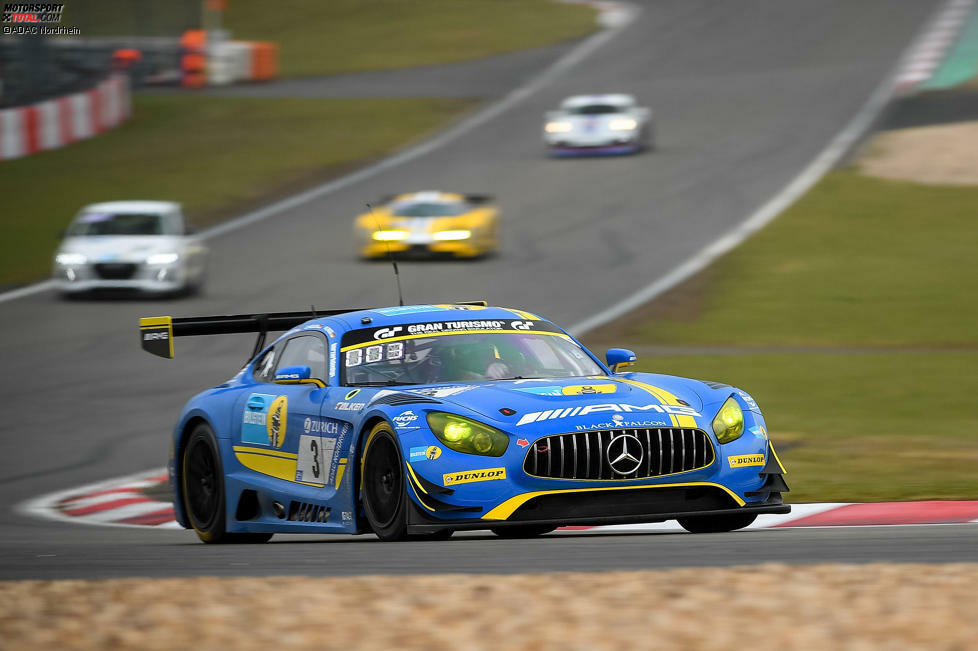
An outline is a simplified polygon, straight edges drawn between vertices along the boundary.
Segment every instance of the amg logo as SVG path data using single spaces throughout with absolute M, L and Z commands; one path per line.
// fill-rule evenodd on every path
M 527 413 L 518 421 L 517 426 L 541 421 L 587 415 L 596 413 L 615 412 L 631 413 L 636 412 L 646 412 L 661 413 L 684 416 L 700 417 L 702 415 L 690 407 L 681 405 L 664 405 L 650 404 L 641 406 L 628 404 L 609 403 L 603 404 L 590 405 L 583 407 L 576 407 Z
M 169 337 L 168 332 L 162 331 L 164 332 L 150 332 L 144 333 L 143 337 L 144 341 L 163 340 L 167 340 Z

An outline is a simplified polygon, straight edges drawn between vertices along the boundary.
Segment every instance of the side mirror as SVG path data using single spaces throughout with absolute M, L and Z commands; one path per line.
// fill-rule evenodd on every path
M 607 365 L 613 373 L 617 373 L 622 369 L 634 365 L 637 361 L 637 357 L 635 353 L 627 349 L 613 348 L 607 351 L 606 356 Z
M 311 378 L 311 370 L 309 366 L 303 365 L 296 365 L 294 366 L 282 367 L 276 370 L 274 378 L 274 383 L 279 384 L 314 384 L 320 387 L 326 386 L 321 380 L 315 378 Z

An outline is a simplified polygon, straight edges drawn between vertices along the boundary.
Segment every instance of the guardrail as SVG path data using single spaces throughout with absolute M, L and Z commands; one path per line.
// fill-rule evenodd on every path
M 92 137 L 123 122 L 131 116 L 131 102 L 128 78 L 124 75 L 113 75 L 88 90 L 55 98 L 29 105 L 0 110 L 0 160 L 9 160 L 64 146 L 76 141 Z

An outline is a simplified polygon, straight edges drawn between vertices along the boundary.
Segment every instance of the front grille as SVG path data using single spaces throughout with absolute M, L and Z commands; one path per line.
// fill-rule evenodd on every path
M 632 479 L 654 477 L 704 468 L 714 462 L 714 450 L 709 438 L 703 430 L 686 428 L 638 428 L 569 433 L 543 437 L 535 441 L 528 450 L 523 468 L 528 475 L 547 478 L 603 480 Z M 612 442 L 624 436 L 627 441 Z
M 138 265 L 130 263 L 98 263 L 94 265 L 95 272 L 100 278 L 108 280 L 126 280 L 132 278 L 136 271 Z

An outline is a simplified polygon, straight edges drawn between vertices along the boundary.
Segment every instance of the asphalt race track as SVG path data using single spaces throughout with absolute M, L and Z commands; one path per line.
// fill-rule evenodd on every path
M 647 4 L 636 21 L 589 57 L 504 113 L 427 155 L 250 226 L 212 240 L 212 277 L 205 296 L 183 301 L 61 301 L 48 292 L 0 304 L 2 391 L 7 407 L 0 425 L 0 579 L 219 574 L 320 574 L 597 570 L 763 562 L 978 560 L 975 525 L 916 527 L 769 530 L 694 537 L 682 534 L 555 536 L 522 543 L 469 534 L 443 543 L 381 544 L 371 537 L 281 537 L 282 544 L 221 548 L 201 545 L 189 532 L 96 528 L 36 520 L 13 512 L 14 505 L 36 495 L 161 466 L 168 455 L 168 433 L 183 402 L 198 390 L 232 376 L 251 350 L 251 336 L 176 341 L 176 360 L 162 360 L 143 353 L 137 345 L 137 317 L 159 314 L 188 315 L 391 305 L 397 301 L 389 265 L 356 262 L 351 247 L 351 220 L 366 202 L 395 191 L 438 189 L 493 193 L 502 207 L 502 255 L 476 263 L 402 264 L 401 274 L 407 303 L 481 299 L 537 312 L 569 326 L 639 290 L 741 221 L 795 176 L 856 113 L 940 3 L 917 0 L 838 0 L 717 2 L 673 0 Z M 538 139 L 542 113 L 570 93 L 630 91 L 656 110 L 658 150 L 653 153 L 624 158 L 548 160 Z

